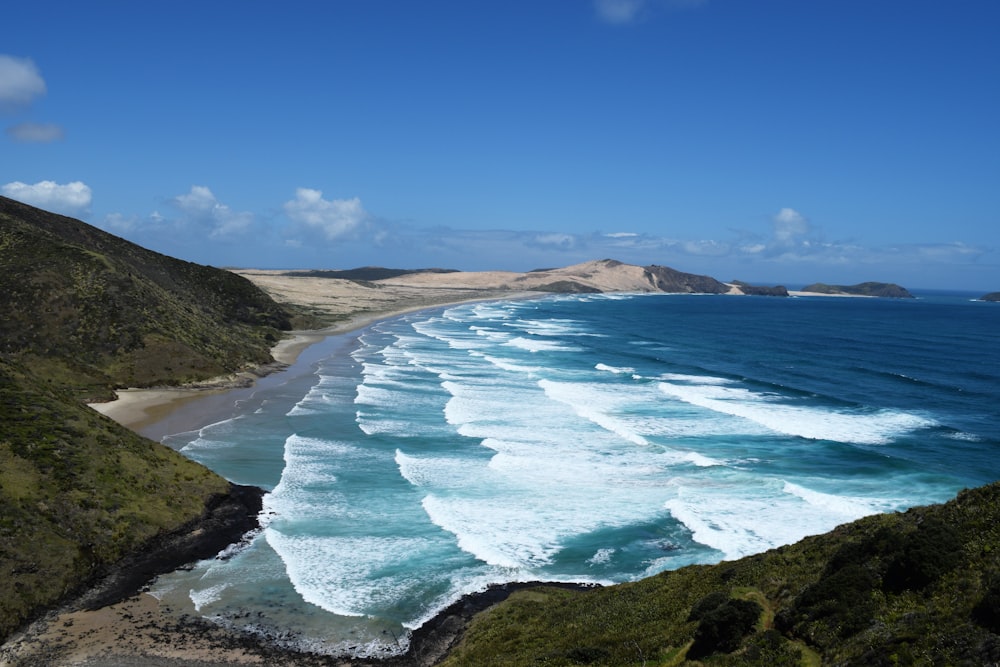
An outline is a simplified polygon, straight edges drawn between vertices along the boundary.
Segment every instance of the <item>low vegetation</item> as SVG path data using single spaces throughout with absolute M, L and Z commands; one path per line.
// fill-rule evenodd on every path
M 802 291 L 825 294 L 839 294 L 891 298 L 914 298 L 910 292 L 897 284 L 876 282 L 865 282 L 855 285 L 848 286 L 840 285 L 830 285 L 822 283 L 815 283 L 804 287 Z
M 467 665 L 812 665 L 827 664 L 868 666 L 916 664 L 980 665 L 1000 662 L 1000 483 L 964 492 L 950 503 L 866 518 L 789 546 L 716 566 L 691 566 L 633 583 L 581 592 L 550 588 L 521 591 L 475 619 L 463 641 L 443 664 L 452 667 Z
M 738 287 L 743 294 L 754 296 L 769 296 L 788 297 L 789 293 L 784 286 L 762 286 L 752 285 L 739 280 L 733 280 L 732 284 Z
M 0 307 L 5 315 L 0 321 L 0 354 L 22 361 L 40 375 L 57 381 L 85 398 L 111 398 L 114 387 L 174 384 L 217 376 L 247 365 L 269 362 L 271 348 L 284 330 L 291 327 L 290 314 L 249 281 L 233 273 L 160 255 L 73 219 L 48 213 L 0 196 Z
M 122 558 L 144 548 L 152 539 L 190 524 L 232 489 L 227 481 L 168 448 L 133 433 L 85 406 L 83 398 L 111 398 L 115 387 L 178 383 L 234 371 L 248 365 L 270 361 L 269 349 L 289 323 L 287 312 L 245 279 L 225 271 L 184 262 L 153 253 L 73 219 L 55 215 L 0 197 L 0 428 L 0 639 L 36 614 L 89 583 Z
M 175 529 L 201 514 L 210 498 L 228 492 L 228 482 L 170 449 L 134 434 L 80 403 L 73 395 L 17 363 L 0 358 L 0 578 L 4 583 L 0 598 L 0 639 L 39 610 L 54 603 L 93 578 L 107 566 L 140 547 L 158 533 Z

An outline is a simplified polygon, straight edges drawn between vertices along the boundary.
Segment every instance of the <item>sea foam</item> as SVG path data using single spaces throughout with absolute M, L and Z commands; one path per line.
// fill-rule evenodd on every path
M 462 595 L 503 581 L 625 581 L 679 566 L 738 557 L 789 543 L 865 515 L 943 499 L 989 471 L 996 430 L 984 417 L 995 404 L 945 381 L 917 386 L 900 378 L 932 375 L 934 358 L 919 357 L 939 348 L 932 331 L 905 362 L 876 350 L 892 346 L 895 321 L 884 323 L 868 340 L 864 325 L 829 337 L 829 309 L 865 310 L 859 324 L 883 317 L 876 304 L 656 297 L 562 296 L 531 301 L 466 304 L 381 322 L 361 333 L 351 354 L 318 362 L 314 377 L 282 401 L 261 401 L 258 413 L 219 423 L 173 442 L 195 456 L 230 464 L 220 471 L 234 479 L 253 466 L 271 493 L 265 496 L 266 529 L 252 547 L 183 575 L 202 614 L 219 614 L 228 602 L 282 590 L 273 609 L 327 610 L 319 627 L 336 629 L 326 646 L 347 646 L 356 654 L 398 651 L 410 630 Z M 989 388 L 1000 384 L 977 355 L 963 376 Z M 749 339 L 778 343 L 734 349 L 731 332 L 737 324 Z M 792 341 L 801 331 L 807 340 L 822 339 L 830 352 L 818 355 Z M 843 353 L 865 358 L 842 364 Z
M 711 411 L 749 420 L 779 433 L 810 439 L 882 446 L 901 434 L 936 425 L 934 421 L 915 414 L 892 410 L 854 410 L 810 407 L 785 403 L 784 397 L 756 392 L 743 388 L 716 385 L 683 385 L 664 382 L 658 386 L 665 395 Z

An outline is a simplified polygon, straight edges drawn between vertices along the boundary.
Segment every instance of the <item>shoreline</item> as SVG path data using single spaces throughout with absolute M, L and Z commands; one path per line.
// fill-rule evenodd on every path
M 432 665 L 444 657 L 462 636 L 472 615 L 507 597 L 509 592 L 528 586 L 553 584 L 539 582 L 530 584 L 503 584 L 464 596 L 411 633 L 410 651 L 400 656 L 376 659 L 322 656 L 281 647 L 282 637 L 260 637 L 222 627 L 170 608 L 138 587 L 132 597 L 93 609 L 81 609 L 78 601 L 50 613 L 23 635 L 15 634 L 0 649 L 0 666 L 43 664 L 114 665 L 161 665 L 173 667 L 203 667 L 210 665 L 276 664 L 303 665 Z M 238 395 L 257 391 L 263 384 L 289 377 L 283 373 L 302 371 L 314 362 L 320 352 L 329 353 L 329 347 L 316 345 L 340 336 L 347 345 L 350 334 L 376 322 L 423 310 L 430 310 L 470 302 L 542 296 L 535 292 L 524 295 L 509 293 L 501 296 L 496 294 L 358 315 L 327 329 L 293 332 L 271 350 L 276 362 L 251 375 L 248 385 L 213 385 L 172 389 L 127 390 L 123 406 L 130 406 L 133 430 L 145 429 L 168 420 L 171 414 L 188 411 L 206 424 L 205 417 L 222 414 L 222 405 L 228 402 L 230 409 Z M 467 615 L 454 609 L 472 609 Z M 170 433 L 190 429 L 171 428 Z M 302 354 L 312 348 L 313 355 Z
M 281 646 L 281 637 L 263 637 L 223 627 L 170 607 L 142 589 L 156 577 L 152 573 L 136 583 L 129 595 L 103 601 L 108 604 L 84 605 L 82 596 L 53 611 L 12 637 L 0 649 L 0 667 L 15 667 L 53 661 L 95 667 L 99 665 L 159 665 L 178 667 L 275 664 L 304 665 L 434 665 L 461 639 L 473 615 L 506 598 L 512 592 L 533 586 L 566 585 L 543 582 L 500 584 L 463 596 L 412 632 L 408 651 L 402 655 L 368 659 L 314 654 Z M 272 348 L 273 363 L 188 386 L 120 390 L 118 400 L 90 406 L 125 426 L 156 441 L 169 434 L 192 430 L 229 417 L 241 400 L 269 384 L 290 380 L 288 373 L 305 372 L 328 348 L 319 349 L 316 345 L 339 338 L 348 345 L 350 335 L 378 322 L 416 312 L 480 301 L 537 298 L 545 295 L 535 292 L 497 292 L 490 290 L 469 290 L 459 299 L 454 291 L 438 302 L 412 305 L 413 299 L 399 299 L 410 304 L 353 314 L 325 329 L 292 331 Z M 201 559 L 210 555 L 179 560 L 169 571 Z M 92 596 L 101 586 L 84 592 Z M 584 590 L 593 586 L 569 584 Z M 302 354 L 311 349 L 316 351 L 312 356 Z
M 91 667 L 145 665 L 179 667 L 258 665 L 432 665 L 441 660 L 464 632 L 473 615 L 522 588 L 545 583 L 497 585 L 462 597 L 412 633 L 409 649 L 405 654 L 371 659 L 321 655 L 283 647 L 280 637 L 264 637 L 223 627 L 171 608 L 144 590 L 157 576 L 212 556 L 256 528 L 245 526 L 236 534 L 202 518 L 186 531 L 202 538 L 202 543 L 226 535 L 226 543 L 209 553 L 182 548 L 153 571 L 145 561 L 119 563 L 97 582 L 10 636 L 0 648 L 0 667 L 16 667 L 39 664 L 71 664 Z M 329 328 L 292 332 L 271 349 L 274 363 L 189 386 L 118 390 L 119 399 L 90 406 L 134 431 L 152 439 L 213 423 L 237 406 L 239 398 L 257 391 L 270 382 L 288 381 L 287 372 L 303 371 L 316 360 L 303 353 L 321 343 L 340 338 L 347 344 L 349 335 L 380 321 L 420 311 L 482 301 L 535 298 L 542 294 L 483 290 L 478 295 L 444 301 L 355 314 Z
M 348 315 L 346 319 L 323 329 L 291 331 L 271 349 L 272 362 L 242 371 L 176 387 L 129 388 L 116 390 L 117 399 L 99 403 L 89 403 L 90 407 L 128 428 L 154 440 L 168 434 L 151 428 L 163 422 L 175 411 L 188 404 L 207 397 L 229 395 L 235 390 L 253 390 L 262 378 L 285 372 L 296 364 L 305 350 L 330 338 L 351 334 L 381 321 L 421 311 L 483 301 L 538 298 L 545 294 L 536 292 L 498 292 L 494 290 L 469 290 L 483 293 L 463 298 L 453 298 L 431 303 L 391 307 L 386 310 L 358 312 Z

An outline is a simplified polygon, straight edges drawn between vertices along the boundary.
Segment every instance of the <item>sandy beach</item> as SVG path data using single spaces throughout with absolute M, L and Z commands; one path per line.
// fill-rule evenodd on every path
M 156 431 L 147 431 L 148 427 L 161 422 L 178 408 L 193 401 L 251 386 L 262 377 L 285 369 L 294 364 L 304 349 L 331 336 L 346 334 L 365 328 L 376 321 L 433 307 L 475 301 L 502 298 L 526 298 L 539 293 L 514 291 L 497 286 L 497 282 L 491 279 L 465 287 L 427 285 L 363 284 L 350 280 L 289 276 L 285 272 L 260 270 L 235 270 L 268 292 L 275 300 L 306 308 L 336 323 L 324 329 L 291 332 L 271 350 L 274 363 L 190 385 L 172 387 L 120 389 L 117 400 L 104 403 L 95 403 L 90 406 L 125 426 L 150 437 L 157 435 Z
M 333 325 L 317 330 L 291 332 L 272 349 L 273 363 L 188 386 L 118 390 L 118 400 L 91 406 L 129 428 L 154 439 L 230 417 L 236 400 L 293 367 L 308 347 L 336 336 L 346 336 L 379 320 L 433 307 L 482 300 L 537 297 L 540 292 L 527 290 L 566 275 L 602 291 L 635 292 L 650 290 L 633 267 L 609 267 L 602 262 L 535 274 L 516 274 L 503 272 L 414 274 L 375 282 L 358 281 L 263 270 L 236 270 L 278 300 L 308 311 Z M 137 590 L 124 600 L 92 610 L 83 598 L 49 613 L 0 648 L 0 667 L 44 665 L 204 667 L 208 665 L 361 665 L 371 661 L 341 659 L 284 651 L 266 638 L 231 631 L 171 609 L 151 595 Z M 461 633 L 473 613 L 507 594 L 503 591 L 493 591 L 458 602 L 415 634 L 409 655 L 378 664 L 405 665 L 431 665 L 438 661 Z
M 126 426 L 148 435 L 143 429 L 160 421 L 179 406 L 203 396 L 251 386 L 259 377 L 293 365 L 303 349 L 330 336 L 348 333 L 365 327 L 378 320 L 437 306 L 481 300 L 537 297 L 542 293 L 536 290 L 561 281 L 572 281 L 587 288 L 603 292 L 655 292 L 641 267 L 605 261 L 598 261 L 562 268 L 525 273 L 498 271 L 468 272 L 419 272 L 376 281 L 365 281 L 315 276 L 309 272 L 250 269 L 233 269 L 234 273 L 246 277 L 279 302 L 292 304 L 334 324 L 324 329 L 293 332 L 272 349 L 274 364 L 183 387 L 119 390 L 117 401 L 92 405 L 97 410 Z M 741 294 L 734 285 L 729 294 Z M 814 293 L 791 292 L 803 296 Z
M 0 646 L 0 667 L 21 667 L 44 665 L 191 667 L 251 665 L 361 665 L 371 661 L 338 659 L 283 650 L 267 639 L 230 631 L 170 608 L 148 593 L 137 591 L 125 600 L 92 610 L 85 596 L 52 611 Z M 277 300 L 307 307 L 337 322 L 330 327 L 318 330 L 292 332 L 272 349 L 274 363 L 188 386 L 118 390 L 118 400 L 91 406 L 131 429 L 153 438 L 217 420 L 221 411 L 230 410 L 240 393 L 251 391 L 257 383 L 294 365 L 304 350 L 322 341 L 363 329 L 376 321 L 432 307 L 482 300 L 539 296 L 531 292 L 519 292 L 488 285 L 469 287 L 410 285 L 367 285 L 347 280 L 284 276 L 279 271 L 239 271 L 271 294 Z M 430 624 L 408 656 L 378 663 L 388 665 L 431 665 L 439 659 L 483 600 L 458 605 L 463 621 L 457 622 L 454 609 Z M 172 417 L 186 413 L 181 422 Z

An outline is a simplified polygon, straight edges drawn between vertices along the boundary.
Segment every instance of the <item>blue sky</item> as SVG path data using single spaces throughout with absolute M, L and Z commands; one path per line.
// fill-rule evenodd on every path
M 5 26 L 0 55 L 0 193 L 83 220 L 163 253 L 218 266 L 349 268 L 364 265 L 526 270 L 605 258 L 765 283 L 892 281 L 906 286 L 1000 290 L 1000 1 L 983 0 L 327 0 L 323 2 L 180 2 L 16 3 L 2 10 Z

